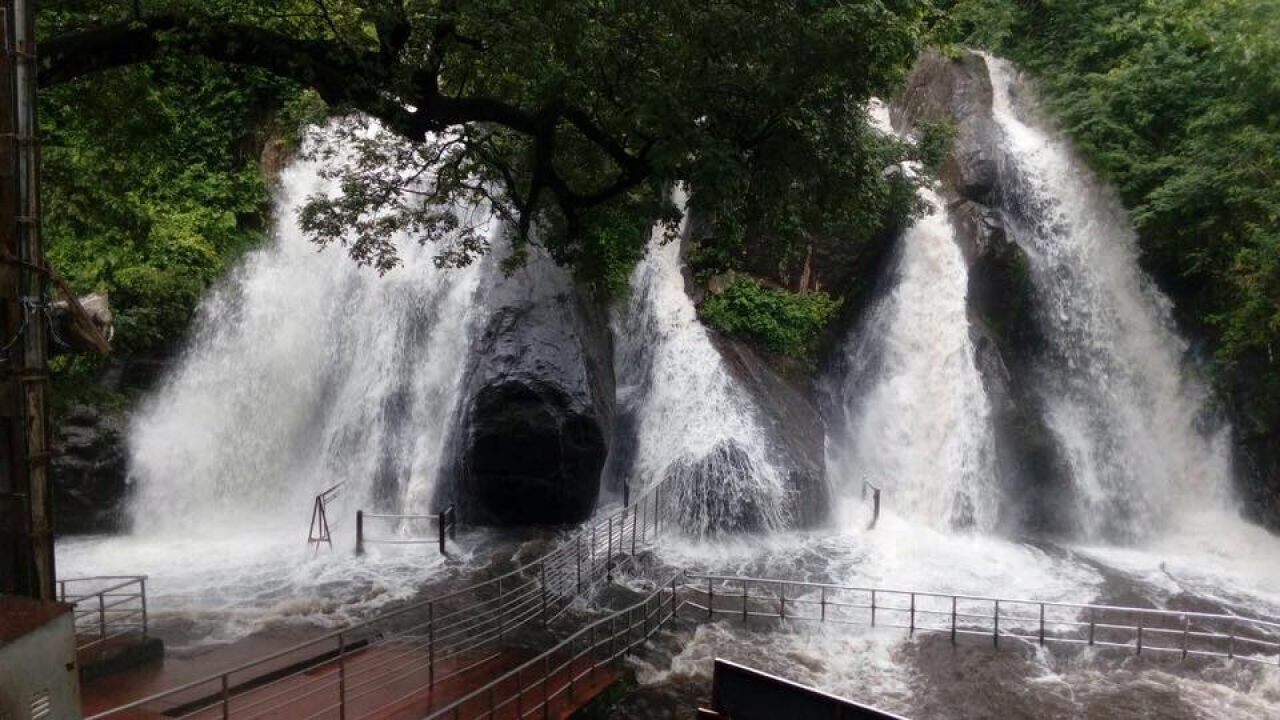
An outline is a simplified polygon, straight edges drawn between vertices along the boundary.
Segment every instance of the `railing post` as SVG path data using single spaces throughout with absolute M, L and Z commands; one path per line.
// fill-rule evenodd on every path
M 356 517 L 356 555 L 358 556 L 362 555 L 364 551 L 363 544 L 363 510 L 357 510 Z
M 871 627 L 876 627 L 876 609 L 877 591 L 873 588 L 871 591 L 871 600 L 870 615 Z
M 1189 616 L 1183 616 L 1184 624 L 1184 630 L 1182 640 L 1182 658 L 1185 662 L 1188 654 L 1189 619 Z
M 1234 659 L 1234 652 L 1235 634 L 1234 623 L 1233 623 L 1229 634 L 1228 643 L 1228 659 Z
M 589 579 L 592 584 L 595 582 L 596 574 L 595 550 L 598 542 L 598 524 L 593 522 L 591 528 L 592 531 L 591 542 L 589 549 L 590 569 L 590 575 Z
M 546 561 L 544 560 L 541 564 L 540 572 L 541 576 L 541 597 L 542 609 L 541 613 L 543 626 L 546 627 L 548 623 L 548 590 L 546 578 Z
M 142 575 L 139 579 L 141 602 L 142 626 L 142 634 L 144 640 L 148 638 L 149 628 L 146 593 L 146 577 Z
M 998 640 L 999 636 L 999 616 L 1000 602 L 998 599 L 994 601 L 993 628 L 993 646 L 997 649 L 999 646 Z
M 749 582 L 743 579 L 743 622 L 747 621 L 748 617 Z
M 781 583 L 779 586 L 780 614 L 780 619 L 785 620 L 785 583 Z
M 708 597 L 708 604 L 707 609 L 708 619 L 713 619 L 714 615 L 714 597 L 713 580 L 709 577 L 707 581 L 708 587 L 707 595 Z
M 1045 607 L 1043 601 L 1039 605 L 1039 643 L 1042 647 L 1045 643 Z
M 1139 618 L 1137 626 L 1136 654 L 1140 656 L 1142 654 L 1143 644 L 1143 629 L 1142 620 Z
M 826 611 L 826 589 L 825 586 L 820 588 L 820 606 L 821 610 L 820 615 L 820 621 L 825 623 Z
M 105 598 L 103 593 L 98 593 L 99 615 L 99 622 L 100 638 L 101 642 L 105 644 L 106 638 Z
M 606 568 L 606 581 L 612 584 L 612 569 L 613 547 L 613 518 L 611 514 L 608 519 L 607 555 L 605 564 Z
M 638 519 L 638 513 L 634 507 L 632 510 L 632 538 L 631 552 L 633 559 L 636 554 L 636 550 Z
M 498 617 L 499 635 L 500 641 L 505 641 L 504 617 L 503 598 L 503 592 L 502 577 L 500 576 L 497 583 L 498 589 L 498 600 L 496 613 Z
M 339 646 L 338 662 L 339 686 L 339 701 L 338 706 L 339 716 L 339 720 L 345 720 L 346 714 L 346 679 L 345 656 L 346 645 L 345 644 L 345 634 L 340 632 L 338 636 Z
M 574 540 L 575 546 L 576 583 L 577 593 L 582 594 L 582 570 L 581 555 L 582 533 L 577 533 Z
M 228 675 L 224 673 L 221 677 L 221 693 L 222 716 L 223 720 L 229 720 L 230 715 L 229 708 L 229 690 Z
M 671 582 L 671 588 L 672 596 L 670 618 L 673 622 L 677 619 L 678 604 L 677 603 L 677 588 L 676 579 L 674 576 Z
M 429 687 L 434 687 L 434 664 L 435 654 L 434 631 L 434 601 L 428 601 L 428 665 Z
M 438 535 L 438 539 L 439 551 L 441 555 L 446 555 L 446 537 L 447 509 L 437 515 Z
M 1096 611 L 1094 608 L 1090 608 L 1089 617 L 1089 631 L 1088 644 L 1091 648 L 1095 644 L 1096 624 Z
M 914 591 L 910 595 L 910 609 L 909 632 L 910 637 L 914 637 L 915 623 L 916 597 Z
M 62 580 L 58 581 L 59 591 L 59 601 L 65 603 L 66 599 L 66 581 Z
M 951 642 L 954 647 L 956 645 L 957 631 L 957 600 L 956 596 L 952 596 L 951 629 Z
M 873 489 L 873 517 L 869 529 L 874 530 L 877 525 L 880 512 L 881 496 L 881 491 L 878 487 Z

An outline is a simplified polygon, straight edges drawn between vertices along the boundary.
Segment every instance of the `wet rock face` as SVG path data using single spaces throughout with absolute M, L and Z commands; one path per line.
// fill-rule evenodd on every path
M 61 534 L 76 534 L 119 531 L 125 523 L 124 504 L 127 494 L 127 452 L 124 436 L 124 418 L 119 414 L 82 405 L 73 407 L 58 429 L 55 439 L 56 454 L 50 463 L 50 470 L 57 524 L 56 531 Z
M 918 59 L 909 76 L 905 88 L 890 108 L 895 130 L 913 132 L 926 123 L 949 121 L 954 125 L 957 135 L 953 150 L 941 169 L 941 179 L 960 196 L 984 203 L 988 202 L 998 183 L 997 156 L 992 142 L 994 125 L 992 113 L 993 92 L 985 62 L 981 56 L 969 52 L 954 61 L 932 51 L 927 51 Z
M 569 275 L 545 258 L 533 257 L 525 268 L 496 281 L 485 300 L 494 308 L 476 346 L 476 363 L 467 377 L 467 399 L 462 415 L 458 466 L 453 489 L 463 520 L 472 524 L 525 525 L 569 523 L 584 520 L 595 506 L 613 427 L 614 397 L 610 336 L 604 312 L 576 289 Z

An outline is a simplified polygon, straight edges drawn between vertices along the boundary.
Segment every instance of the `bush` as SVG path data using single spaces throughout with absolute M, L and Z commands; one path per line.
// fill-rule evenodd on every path
M 738 278 L 721 293 L 707 299 L 701 309 L 704 320 L 711 326 L 729 335 L 761 345 L 770 351 L 792 358 L 811 357 L 816 350 L 822 333 L 841 307 L 842 300 L 830 297 L 826 292 L 796 293 L 767 287 L 754 279 Z

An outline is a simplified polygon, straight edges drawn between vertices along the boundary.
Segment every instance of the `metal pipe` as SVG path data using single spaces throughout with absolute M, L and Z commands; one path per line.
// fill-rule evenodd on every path
M 994 602 L 993 629 L 993 646 L 997 648 L 999 647 L 999 599 Z
M 358 556 L 363 555 L 364 551 L 363 542 L 363 531 L 364 515 L 363 510 L 357 510 L 356 517 L 356 555 Z

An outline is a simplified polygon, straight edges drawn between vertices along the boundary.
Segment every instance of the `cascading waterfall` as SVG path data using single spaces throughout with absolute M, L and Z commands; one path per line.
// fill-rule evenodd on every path
M 834 385 L 836 416 L 829 431 L 828 452 L 832 476 L 850 478 L 860 484 L 864 476 L 883 487 L 895 512 L 938 528 L 969 527 L 987 530 L 995 524 L 998 499 L 993 470 L 993 443 L 989 406 L 969 335 L 966 300 L 968 277 L 967 267 L 941 198 L 926 188 L 920 192 L 929 210 L 903 234 L 886 294 L 875 303 L 844 345 L 844 375 Z M 883 105 L 873 105 L 873 123 L 885 132 L 892 132 Z M 858 494 L 859 487 L 850 487 L 845 494 Z
M 758 411 L 732 377 L 697 317 L 696 308 L 684 289 L 679 241 L 663 242 L 664 229 L 656 227 L 645 258 L 632 274 L 630 301 L 615 316 L 615 370 L 620 411 L 633 418 L 635 454 L 629 473 L 636 490 L 671 476 L 677 488 L 671 502 L 682 527 L 697 535 L 725 529 L 775 529 L 785 525 L 786 490 L 781 472 L 770 462 L 766 439 L 757 423 Z M 677 191 L 677 204 L 684 206 L 684 194 Z
M 425 512 L 432 497 L 459 395 L 475 318 L 483 312 L 476 292 L 488 262 L 463 270 L 437 270 L 432 261 L 432 248 L 403 237 L 398 244 L 403 266 L 381 277 L 371 269 L 357 267 L 341 250 L 318 251 L 297 225 L 297 210 L 310 194 L 335 192 L 335 184 L 321 177 L 318 163 L 300 159 L 281 174 L 274 243 L 253 253 L 202 305 L 194 339 L 175 370 L 133 423 L 130 447 L 136 530 L 228 533 L 232 527 L 278 526 L 283 516 L 305 523 L 311 495 L 344 480 L 348 507 L 393 507 Z M 481 210 L 457 209 L 471 220 L 487 221 Z M 320 131 L 309 142 L 328 142 Z
M 1018 96 L 1021 90 L 1012 67 L 1004 60 L 988 57 L 1000 146 L 1001 202 L 1009 235 L 1026 254 L 1048 348 L 1039 360 L 1039 386 L 1046 403 L 1048 424 L 1061 448 L 1079 495 L 1078 521 L 1085 536 L 1137 538 L 1158 530 L 1171 513 L 1227 509 L 1231 503 L 1228 429 L 1206 411 L 1206 393 L 1183 363 L 1188 346 L 1176 333 L 1169 302 L 1138 267 L 1136 239 L 1121 205 L 1074 157 L 1069 147 L 1034 125 Z

